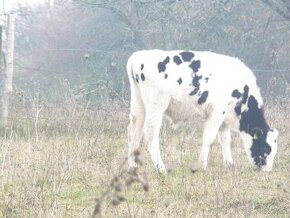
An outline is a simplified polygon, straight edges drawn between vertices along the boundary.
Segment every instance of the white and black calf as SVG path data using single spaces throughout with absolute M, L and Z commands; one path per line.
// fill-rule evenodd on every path
M 174 122 L 180 119 L 186 120 L 195 115 L 194 111 L 200 111 L 205 118 L 202 147 L 199 159 L 199 166 L 206 170 L 209 150 L 210 146 L 217 136 L 223 152 L 223 157 L 225 165 L 231 165 L 233 161 L 231 153 L 231 131 L 236 131 L 240 133 L 248 157 L 252 165 L 269 172 L 273 165 L 273 161 L 277 151 L 277 143 L 278 131 L 269 127 L 265 120 L 262 106 L 263 102 L 252 71 L 236 58 L 205 51 L 177 51 L 145 50 L 134 52 L 127 62 L 127 72 L 129 77 L 131 90 L 131 102 L 130 123 L 128 127 L 129 159 L 129 167 L 135 167 L 133 151 L 139 148 L 143 133 L 154 165 L 159 172 L 166 173 L 166 169 L 160 155 L 159 134 L 164 114 L 168 115 Z

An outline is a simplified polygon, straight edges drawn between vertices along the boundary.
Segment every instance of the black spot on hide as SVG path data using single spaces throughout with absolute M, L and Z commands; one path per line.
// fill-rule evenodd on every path
M 201 78 L 202 80 L 202 76 L 201 76 L 196 75 L 193 77 L 192 84 L 195 88 L 193 90 L 189 95 L 192 95 L 190 96 L 197 94 L 199 90 L 200 86 L 200 82 L 199 82 Z
M 191 96 L 196 95 L 197 94 L 199 89 L 198 88 L 194 88 L 194 90 L 188 94 Z
M 177 81 L 179 85 L 182 83 L 182 79 L 180 77 Z
M 239 99 L 242 95 L 236 88 L 234 91 L 233 89 L 232 96 L 233 97 Z
M 189 66 L 193 71 L 193 72 L 197 73 L 195 72 L 198 72 L 199 68 L 200 68 L 201 64 L 200 60 L 193 60 Z
M 185 52 L 181 52 L 180 54 L 184 62 L 190 62 L 191 60 L 194 56 L 194 54 L 192 52 L 184 51 Z
M 202 76 L 195 75 L 193 78 L 192 83 L 192 85 L 198 88 L 199 88 L 200 84 L 199 80 L 200 81 L 202 77 Z
M 209 92 L 208 91 L 204 91 L 201 95 L 198 100 L 198 104 L 202 104 L 206 102 L 208 95 Z
M 141 70 L 143 70 L 144 66 L 144 64 L 141 64 Z
M 232 95 L 232 97 L 239 99 L 242 98 L 242 99 L 238 101 L 234 109 L 236 113 L 238 116 L 241 115 L 242 111 L 241 110 L 243 104 L 245 105 L 248 99 L 249 92 L 249 88 L 246 84 L 244 87 L 244 92 L 242 93 L 240 93 L 237 89 L 233 90 Z
M 234 107 L 235 112 L 238 116 L 241 115 L 241 109 L 242 105 L 239 103 L 240 104 L 236 105 L 235 109 Z
M 137 74 L 136 73 L 135 78 L 137 83 L 139 83 L 139 75 Z
M 170 59 L 168 55 L 163 61 L 158 63 L 158 67 L 159 73 L 164 72 L 165 72 L 166 68 L 166 66 L 169 62 Z
M 246 104 L 246 103 L 248 99 L 249 92 L 249 88 L 246 84 L 244 87 L 244 91 L 242 100 L 242 104 Z
M 177 65 L 180 65 L 182 62 L 179 56 L 175 56 L 174 55 L 173 60 Z
M 145 80 L 145 76 L 142 72 L 141 74 L 141 80 L 144 81 Z

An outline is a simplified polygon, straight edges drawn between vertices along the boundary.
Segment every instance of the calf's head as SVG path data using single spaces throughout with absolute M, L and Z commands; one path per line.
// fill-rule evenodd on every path
M 248 155 L 253 165 L 257 167 L 257 169 L 264 171 L 270 171 L 272 170 L 274 158 L 277 152 L 277 140 L 279 133 L 277 129 L 269 129 L 265 131 L 264 131 L 260 129 L 253 129 L 251 133 L 251 144 L 249 148 Z

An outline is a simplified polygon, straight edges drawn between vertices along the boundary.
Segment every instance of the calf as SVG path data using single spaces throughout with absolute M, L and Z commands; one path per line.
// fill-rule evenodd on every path
M 129 157 L 128 162 L 130 168 L 135 166 L 133 151 L 139 148 L 143 133 L 155 168 L 162 173 L 166 173 L 166 169 L 160 155 L 159 134 L 164 113 L 174 120 L 190 118 L 195 110 L 200 111 L 205 119 L 202 147 L 199 159 L 199 166 L 206 170 L 209 150 L 210 146 L 217 136 L 223 152 L 223 157 L 225 165 L 232 165 L 233 161 L 231 153 L 231 131 L 236 131 L 240 133 L 247 155 L 252 165 L 269 172 L 273 165 L 273 161 L 277 151 L 277 144 L 278 130 L 270 128 L 264 117 L 262 98 L 252 71 L 239 60 L 235 58 L 206 51 L 178 51 L 144 50 L 133 53 L 127 64 L 127 72 L 129 77 L 131 92 L 131 102 L 130 123 L 128 128 Z

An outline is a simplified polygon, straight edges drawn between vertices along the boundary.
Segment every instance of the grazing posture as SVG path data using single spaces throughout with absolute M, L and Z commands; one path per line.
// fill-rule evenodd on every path
M 225 165 L 232 165 L 233 161 L 231 153 L 231 131 L 239 132 L 244 144 L 247 156 L 253 166 L 265 171 L 270 171 L 273 165 L 273 161 L 277 151 L 277 144 L 278 130 L 269 127 L 265 119 L 263 111 L 263 102 L 253 72 L 239 60 L 235 58 L 206 51 L 178 51 L 145 50 L 134 52 L 127 62 L 127 72 L 129 77 L 131 90 L 131 102 L 130 123 L 128 127 L 129 159 L 129 168 L 136 166 L 133 153 L 139 147 L 143 134 L 148 144 L 148 148 L 155 168 L 162 173 L 166 173 L 166 169 L 160 154 L 159 135 L 164 113 L 175 122 L 180 119 L 186 120 L 195 115 L 194 111 L 198 110 L 205 119 L 202 146 L 199 159 L 199 167 L 206 169 L 210 146 L 217 136 L 222 149 Z

